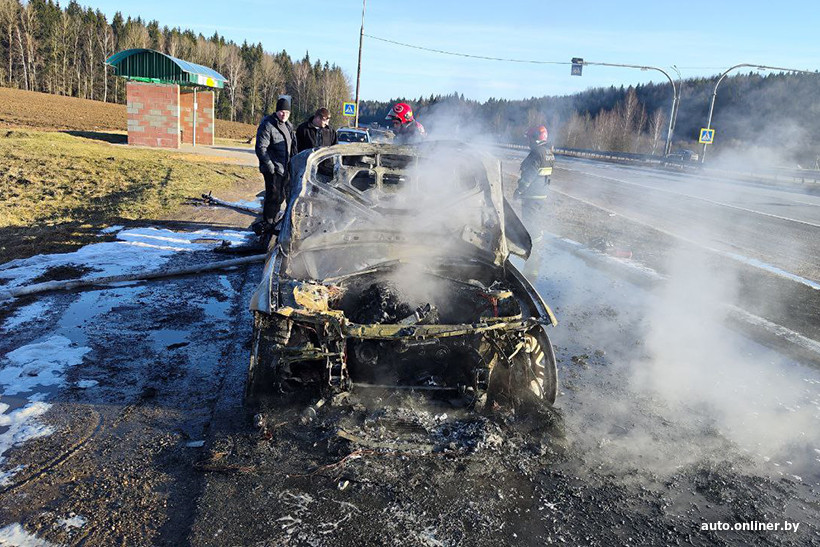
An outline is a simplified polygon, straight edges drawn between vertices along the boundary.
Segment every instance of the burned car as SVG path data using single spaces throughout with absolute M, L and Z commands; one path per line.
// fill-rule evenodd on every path
M 528 233 L 503 196 L 500 163 L 479 149 L 457 142 L 427 142 L 411 146 L 356 143 L 306 151 L 292 159 L 289 197 L 279 236 L 270 245 L 262 279 L 251 300 L 254 323 L 252 353 L 245 394 L 250 401 L 265 393 L 318 388 L 326 395 L 343 390 L 366 388 L 456 391 L 476 405 L 533 396 L 552 405 L 556 397 L 557 377 L 555 355 L 544 327 L 557 324 L 552 311 L 509 259 L 511 253 L 526 258 L 532 245 Z

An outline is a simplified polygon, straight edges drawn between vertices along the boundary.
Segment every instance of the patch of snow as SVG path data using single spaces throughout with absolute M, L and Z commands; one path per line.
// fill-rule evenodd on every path
M 76 383 L 78 388 L 82 389 L 86 389 L 98 385 L 98 381 L 94 380 L 81 380 Z
M 0 545 L 11 547 L 58 547 L 54 544 L 40 539 L 33 535 L 28 533 L 19 523 L 15 523 L 6 526 L 0 529 Z
M 120 231 L 124 229 L 124 226 L 120 225 L 115 225 L 102 229 L 99 234 L 106 234 L 115 233 Z
M 2 455 L 15 445 L 19 445 L 31 439 L 49 435 L 53 432 L 52 428 L 38 422 L 37 418 L 47 412 L 52 405 L 42 402 L 31 402 L 25 406 L 7 413 L 10 407 L 5 403 L 0 403 L 0 427 L 8 427 L 6 431 L 0 435 L 0 464 L 6 459 Z M 18 467 L 14 470 L 6 471 L 0 479 L 0 484 L 6 484 L 12 475 L 22 468 Z
M 4 395 L 14 395 L 19 393 L 33 391 L 36 386 L 57 386 L 63 384 L 64 369 L 82 362 L 83 356 L 91 350 L 87 347 L 74 347 L 72 341 L 63 336 L 53 336 L 44 341 L 21 347 L 6 354 L 7 362 L 0 371 L 0 385 L 4 386 Z
M 11 478 L 26 467 L 23 465 L 18 465 L 17 467 L 4 471 L 0 470 L 0 486 L 6 486 L 11 483 Z M 5 458 L 0 457 L 0 464 Z
M 253 201 L 241 200 L 232 203 L 244 207 L 254 208 L 258 208 L 261 214 L 262 210 L 263 197 L 259 197 Z
M 59 519 L 58 522 L 59 525 L 66 529 L 71 528 L 82 528 L 86 523 L 86 519 L 79 515 L 75 515 L 71 517 L 66 519 Z
M 2 326 L 3 330 L 10 331 L 24 324 L 39 318 L 43 316 L 51 306 L 42 300 L 38 300 L 30 304 L 22 307 L 6 319 Z
M 254 236 L 252 232 L 231 230 L 222 231 L 202 230 L 191 232 L 175 232 L 168 230 L 153 228 L 138 228 L 122 231 L 117 234 L 118 241 L 99 243 L 85 246 L 71 253 L 40 255 L 24 259 L 14 260 L 0 266 L 0 279 L 7 279 L 6 288 L 14 288 L 28 284 L 52 268 L 63 266 L 79 266 L 91 268 L 82 278 L 103 277 L 136 273 L 142 271 L 157 269 L 178 252 L 187 252 L 212 248 L 225 239 L 235 245 L 247 244 Z

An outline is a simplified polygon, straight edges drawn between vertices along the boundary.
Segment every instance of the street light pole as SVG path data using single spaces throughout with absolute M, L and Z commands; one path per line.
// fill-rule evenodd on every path
M 578 58 L 574 63 L 585 65 L 608 66 L 612 67 L 635 68 L 642 70 L 655 70 L 661 72 L 668 79 L 673 90 L 673 95 L 672 106 L 670 110 L 670 122 L 665 145 L 665 155 L 669 153 L 671 146 L 672 137 L 677 108 L 679 101 L 679 89 L 675 85 L 674 81 L 667 72 L 660 68 L 651 66 L 593 62 L 589 62 Z
M 361 68 L 361 63 L 364 29 L 364 25 L 366 4 L 366 0 L 363 0 L 362 16 L 362 20 L 361 24 L 358 57 L 357 77 L 356 84 L 355 104 L 356 104 L 354 127 L 358 127 L 359 123 L 359 100 Z
M 709 112 L 706 129 L 711 129 L 711 124 L 718 87 L 729 72 L 738 68 L 747 67 L 768 70 L 776 70 L 788 72 L 806 73 L 808 74 L 813 73 L 810 71 L 787 68 L 753 64 L 743 63 L 731 67 L 722 73 L 716 83 L 713 92 Z M 705 153 L 707 148 L 707 144 L 703 143 L 700 161 L 703 164 L 705 157 Z
M 682 96 L 682 85 L 681 74 L 675 65 L 672 65 L 672 69 L 676 72 L 678 81 L 677 92 L 673 94 L 673 104 L 670 116 L 665 155 L 668 155 L 671 151 L 671 141 L 675 126 L 676 126 L 676 121 L 679 110 L 680 101 Z

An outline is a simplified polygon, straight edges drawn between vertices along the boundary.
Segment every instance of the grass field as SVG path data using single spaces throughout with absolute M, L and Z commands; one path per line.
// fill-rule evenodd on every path
M 111 143 L 125 143 L 126 106 L 0 87 L 0 263 L 41 253 L 70 251 L 85 243 L 99 240 L 99 231 L 109 225 L 146 223 L 160 219 L 185 218 L 180 206 L 187 199 L 212 190 L 217 191 L 259 179 L 257 169 L 232 164 L 211 156 L 146 148 L 132 148 Z M 217 120 L 217 136 L 221 144 L 247 139 L 255 133 L 255 126 Z
M 96 101 L 0 87 L 0 125 L 15 128 L 33 128 L 51 130 L 95 131 L 102 132 L 125 132 L 127 127 L 127 115 L 125 105 L 121 105 Z M 252 125 L 221 120 L 216 120 L 216 137 L 235 140 L 246 140 L 255 135 L 256 127 Z
M 96 240 L 100 229 L 113 224 L 127 224 L 166 217 L 188 198 L 198 196 L 204 192 L 226 188 L 241 181 L 256 180 L 259 176 L 255 168 L 216 162 L 213 157 L 117 145 L 60 132 L 15 130 L 0 130 L 0 262 L 45 252 L 64 252 L 86 242 Z

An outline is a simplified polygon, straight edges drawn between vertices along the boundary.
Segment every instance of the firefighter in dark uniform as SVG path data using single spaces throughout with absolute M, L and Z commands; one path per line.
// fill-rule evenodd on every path
M 520 178 L 514 196 L 522 201 L 522 220 L 531 236 L 533 245 L 531 255 L 527 261 L 526 270 L 530 276 L 537 276 L 541 259 L 541 248 L 543 244 L 543 218 L 546 213 L 546 201 L 555 157 L 547 146 L 548 133 L 545 126 L 534 126 L 527 131 L 526 135 L 530 149 L 530 153 L 522 162 L 520 168 Z

